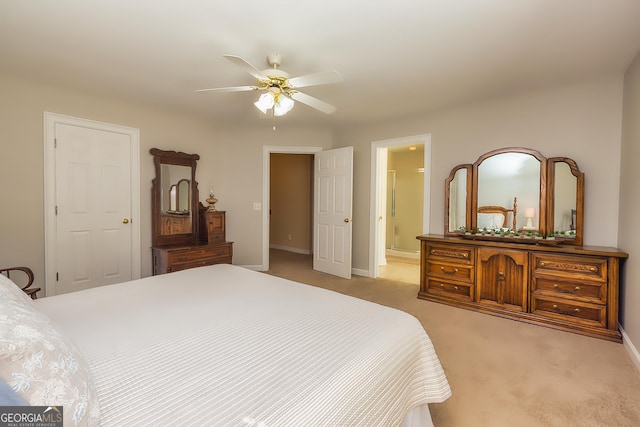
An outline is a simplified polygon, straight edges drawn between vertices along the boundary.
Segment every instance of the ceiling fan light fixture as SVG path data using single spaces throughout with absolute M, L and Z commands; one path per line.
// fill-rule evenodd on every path
M 270 92 L 269 92 L 262 94 L 258 100 L 253 104 L 264 114 L 266 114 L 267 110 L 271 109 L 274 105 L 275 101 L 274 95 Z
M 292 109 L 294 105 L 294 101 L 290 98 L 286 96 L 281 94 L 278 99 L 274 106 L 274 116 L 281 116 L 286 114 Z
M 328 71 L 300 76 L 290 79 L 289 74 L 279 68 L 282 61 L 282 56 L 278 54 L 270 54 L 267 59 L 272 68 L 261 71 L 241 57 L 233 55 L 222 55 L 226 59 L 242 68 L 254 77 L 257 81 L 256 85 L 201 89 L 196 92 L 234 92 L 260 90 L 265 91 L 254 104 L 265 115 L 273 108 L 273 117 L 287 114 L 293 107 L 296 101 L 327 114 L 332 114 L 337 108 L 325 102 L 299 91 L 297 88 L 342 82 L 344 78 L 336 71 Z

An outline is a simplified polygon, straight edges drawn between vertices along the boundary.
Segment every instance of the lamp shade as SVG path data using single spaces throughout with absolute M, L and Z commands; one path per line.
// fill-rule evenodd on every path
M 272 93 L 268 92 L 262 95 L 261 95 L 259 99 L 254 104 L 262 113 L 266 114 L 267 110 L 273 107 L 274 105 L 274 97 Z
M 294 101 L 286 96 L 280 94 L 277 101 L 274 106 L 274 116 L 281 116 L 287 113 L 292 109 L 294 105 Z
M 525 217 L 529 218 L 533 218 L 535 215 L 535 208 L 526 208 L 525 213 Z

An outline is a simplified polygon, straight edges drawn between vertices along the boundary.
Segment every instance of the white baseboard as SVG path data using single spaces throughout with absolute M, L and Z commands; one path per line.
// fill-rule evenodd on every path
M 313 252 L 309 249 L 303 249 L 291 247 L 270 244 L 269 247 L 271 249 L 275 249 L 287 251 L 306 255 L 311 255 Z
M 622 327 L 620 329 L 623 339 L 623 345 L 639 372 L 640 370 L 640 353 L 633 343 L 632 343 L 630 339 Z
M 352 268 L 352 274 L 354 275 L 366 277 L 371 277 L 369 271 L 370 270 Z
M 385 252 L 386 255 L 404 258 L 419 259 L 420 257 L 420 252 L 411 252 L 398 250 L 390 249 L 386 249 Z

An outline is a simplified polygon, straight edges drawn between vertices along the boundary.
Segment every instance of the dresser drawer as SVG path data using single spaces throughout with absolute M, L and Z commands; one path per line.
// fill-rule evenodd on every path
M 175 250 L 167 253 L 167 261 L 169 265 L 174 265 L 184 263 L 198 263 L 216 258 L 225 257 L 229 257 L 232 253 L 230 244 L 225 244 L 221 245 L 203 245 L 199 247 L 193 247 L 186 249 Z
M 475 279 L 474 266 L 470 265 L 460 265 L 438 262 L 428 259 L 425 264 L 426 271 L 426 275 L 431 278 L 440 278 L 446 280 L 450 280 L 463 281 L 467 283 L 474 283 Z
M 607 282 L 607 260 L 603 258 L 549 254 L 541 253 L 532 253 L 532 270 L 535 275 L 550 275 L 567 277 L 569 276 L 574 279 L 581 279 Z
M 221 257 L 195 261 L 182 263 L 177 263 L 172 265 L 167 268 L 167 273 L 172 272 L 179 271 L 192 268 L 200 267 L 209 265 L 222 264 L 231 264 L 233 259 L 229 256 L 230 257 Z
M 605 282 L 587 281 L 573 281 L 562 278 L 546 277 L 540 277 L 532 276 L 531 288 L 532 292 L 545 294 L 561 298 L 570 298 L 602 304 L 606 302 L 607 294 L 607 286 Z
M 219 245 L 202 245 L 171 247 L 156 247 L 152 248 L 153 254 L 153 275 L 162 274 L 192 268 L 209 265 L 226 263 L 231 264 L 233 255 L 232 242 L 226 242 Z
M 432 294 L 450 297 L 458 299 L 469 300 L 469 302 L 473 298 L 471 285 L 466 284 L 456 283 L 438 280 L 433 278 L 428 278 L 426 281 L 426 292 Z
M 440 261 L 448 263 L 463 264 L 469 264 L 471 265 L 475 263 L 475 248 L 469 246 L 457 245 L 449 245 L 433 243 L 426 243 L 426 253 L 422 254 L 430 261 Z
M 600 327 L 606 327 L 606 306 L 595 304 L 562 299 L 538 295 L 533 295 L 531 302 L 531 312 L 538 315 L 567 321 L 577 323 Z

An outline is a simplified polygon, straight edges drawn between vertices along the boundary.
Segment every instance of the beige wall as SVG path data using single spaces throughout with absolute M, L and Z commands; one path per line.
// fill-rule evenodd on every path
M 43 166 L 43 112 L 47 111 L 138 128 L 141 136 L 141 172 L 142 276 L 150 275 L 150 184 L 154 171 L 149 148 L 171 149 L 201 154 L 197 175 L 203 201 L 211 183 L 220 201 L 217 207 L 227 211 L 227 237 L 236 243 L 234 262 L 241 265 L 260 265 L 262 261 L 262 212 L 251 209 L 254 202 L 262 202 L 262 146 L 317 146 L 326 148 L 354 145 L 354 232 L 353 267 L 368 270 L 370 167 L 372 141 L 432 133 L 432 163 L 424 168 L 431 174 L 430 227 L 432 232 L 441 233 L 443 226 L 444 179 L 454 165 L 475 161 L 480 154 L 499 147 L 519 146 L 537 149 L 547 156 L 568 156 L 574 158 L 585 175 L 585 244 L 617 246 L 619 234 L 621 246 L 633 254 L 638 253 L 631 212 L 637 212 L 639 203 L 632 186 L 624 185 L 618 233 L 618 219 L 623 80 L 622 76 L 611 76 L 567 86 L 502 98 L 414 117 L 341 129 L 334 138 L 328 129 L 292 129 L 281 125 L 275 133 L 268 127 L 252 129 L 229 126 L 218 128 L 209 120 L 121 100 L 103 98 L 0 75 L 0 112 L 4 120 L 0 132 L 0 180 L 4 183 L 1 195 L 4 208 L 0 228 L 0 257 L 3 265 L 30 265 L 41 279 L 44 274 Z M 637 58 L 626 77 L 624 128 L 625 136 L 624 183 L 638 183 L 637 169 L 631 162 L 638 157 L 638 93 L 639 67 Z M 637 289 L 625 287 L 623 321 L 636 342 L 640 342 L 640 318 L 630 301 L 638 301 Z M 638 278 L 631 261 L 626 270 L 627 282 Z
M 127 101 L 104 98 L 0 75 L 0 113 L 2 120 L 0 131 L 0 177 L 3 212 L 0 224 L 0 259 L 2 265 L 27 265 L 33 268 L 38 278 L 44 277 L 43 168 L 43 111 L 51 112 L 138 128 L 141 136 L 141 242 L 142 276 L 150 275 L 150 184 L 153 177 L 153 165 L 148 150 L 153 147 L 201 154 L 197 172 L 202 202 L 212 184 L 219 199 L 218 208 L 227 211 L 227 239 L 234 241 L 234 264 L 262 265 L 262 212 L 253 210 L 253 203 L 262 201 L 263 191 L 262 176 L 263 146 L 315 146 L 324 148 L 354 146 L 354 225 L 353 268 L 368 271 L 371 142 L 428 133 L 432 136 L 432 163 L 424 168 L 431 175 L 430 202 L 430 231 L 440 234 L 443 230 L 444 180 L 453 166 L 474 161 L 484 152 L 500 147 L 519 146 L 540 150 L 546 157 L 565 156 L 574 158 L 585 175 L 585 245 L 620 246 L 632 254 L 625 268 L 622 323 L 633 342 L 640 343 L 640 292 L 634 284 L 640 275 L 633 259 L 640 249 L 634 214 L 640 209 L 640 203 L 635 186 L 640 178 L 635 162 L 639 157 L 640 61 L 637 57 L 624 79 L 624 122 L 622 109 L 623 76 L 610 76 L 550 89 L 501 98 L 407 118 L 340 129 L 335 135 L 328 129 L 296 129 L 281 125 L 275 133 L 269 126 L 254 129 L 238 126 L 216 127 L 210 120 Z M 622 129 L 624 134 L 621 201 L 619 197 L 621 169 L 620 164 Z
M 262 265 L 262 212 L 252 210 L 253 203 L 262 201 L 262 146 L 317 146 L 325 148 L 354 145 L 354 231 L 353 267 L 368 271 L 370 167 L 370 142 L 427 133 L 432 133 L 432 164 L 424 167 L 431 174 L 430 231 L 440 233 L 443 229 L 443 181 L 455 164 L 475 161 L 479 155 L 491 149 L 508 146 L 522 146 L 540 150 L 545 156 L 572 156 L 586 175 L 585 243 L 609 246 L 617 245 L 619 166 L 622 108 L 622 76 L 613 76 L 553 89 L 504 98 L 385 123 L 368 124 L 339 130 L 335 143 L 332 131 L 325 129 L 298 129 L 281 126 L 275 132 L 269 127 L 250 129 L 241 126 L 216 128 L 209 120 L 123 101 L 99 98 L 0 75 L 0 112 L 3 116 L 0 138 L 3 149 L 0 161 L 0 178 L 5 182 L 19 182 L 2 190 L 3 202 L 19 208 L 5 211 L 0 233 L 3 243 L 0 253 L 4 263 L 32 265 L 41 278 L 44 270 L 43 235 L 43 111 L 47 111 L 139 128 L 141 132 L 141 222 L 149 224 L 149 190 L 153 172 L 149 148 L 173 149 L 201 154 L 197 175 L 203 201 L 211 183 L 220 201 L 217 207 L 228 212 L 227 237 L 235 243 L 234 262 L 241 265 Z M 150 227 L 142 226 L 142 276 L 150 274 Z
M 623 118 L 622 123 L 622 149 L 619 227 L 619 245 L 621 249 L 630 253 L 630 257 L 625 266 L 622 282 L 621 293 L 621 323 L 625 332 L 636 347 L 636 351 L 640 351 L 640 265 L 637 258 L 640 253 L 640 230 L 638 223 L 640 208 L 640 194 L 637 187 L 640 182 L 640 169 L 637 164 L 640 159 L 640 52 L 625 75 L 624 84 Z
M 101 98 L 0 74 L 0 114 L 2 121 L 0 128 L 0 182 L 4 183 L 0 195 L 4 207 L 0 224 L 0 265 L 27 265 L 35 271 L 37 281 L 44 277 L 44 222 L 43 211 L 44 147 L 43 115 L 45 111 L 137 128 L 140 129 L 141 173 L 141 274 L 146 277 L 151 273 L 150 250 L 150 189 L 154 171 L 149 149 L 154 147 L 200 154 L 195 177 L 199 183 L 200 201 L 205 201 L 211 183 L 219 200 L 217 208 L 227 211 L 227 239 L 234 241 L 234 263 L 244 265 L 261 265 L 262 221 L 261 212 L 252 210 L 253 202 L 262 202 L 262 146 L 317 146 L 327 148 L 332 146 L 331 133 L 326 130 L 278 128 L 275 133 L 269 125 L 258 129 L 226 127 L 222 130 L 216 127 L 209 118 L 193 117 L 183 112 L 169 111 L 124 100 Z
M 278 147 L 320 147 L 326 149 L 331 148 L 333 142 L 331 131 L 320 129 L 291 129 L 281 124 L 275 132 L 269 127 L 257 129 L 247 129 L 243 127 L 229 127 L 217 133 L 213 144 L 221 155 L 215 161 L 216 176 L 218 177 L 216 195 L 221 200 L 216 206 L 229 212 L 226 219 L 228 240 L 234 241 L 234 264 L 260 268 L 262 264 L 262 212 L 251 209 L 254 202 L 263 202 L 263 146 Z
M 140 129 L 141 173 L 141 224 L 148 224 L 141 227 L 141 268 L 143 276 L 150 274 L 150 184 L 154 174 L 152 157 L 147 153 L 153 147 L 200 153 L 203 164 L 210 163 L 216 152 L 212 143 L 216 130 L 206 121 L 192 118 L 186 115 L 107 99 L 99 99 L 79 93 L 0 75 L 0 115 L 2 119 L 0 134 L 2 153 L 0 160 L 0 182 L 14 184 L 3 186 L 2 195 L 3 205 L 15 207 L 3 211 L 0 229 L 0 258 L 3 264 L 26 265 L 33 269 L 39 281 L 44 277 L 44 220 L 43 214 L 44 144 L 43 115 L 45 111 L 137 128 Z M 200 181 L 206 181 L 209 174 L 200 169 L 197 174 Z
M 270 168 L 270 205 L 266 208 L 270 209 L 270 246 L 302 253 L 312 253 L 312 237 L 313 169 L 313 155 L 307 154 L 294 154 L 272 153 Z
M 342 129 L 336 135 L 336 147 L 354 146 L 354 238 L 353 267 L 367 270 L 368 266 L 371 142 L 419 134 L 431 134 L 432 148 L 432 165 L 425 165 L 425 172 L 431 174 L 429 231 L 441 234 L 444 228 L 444 180 L 456 164 L 475 162 L 481 154 L 497 148 L 513 146 L 534 148 L 547 157 L 566 156 L 574 158 L 585 175 L 585 245 L 617 246 L 621 123 L 622 117 L 622 76 L 609 76 L 598 79 L 555 88 L 496 99 L 484 102 L 379 124 Z

